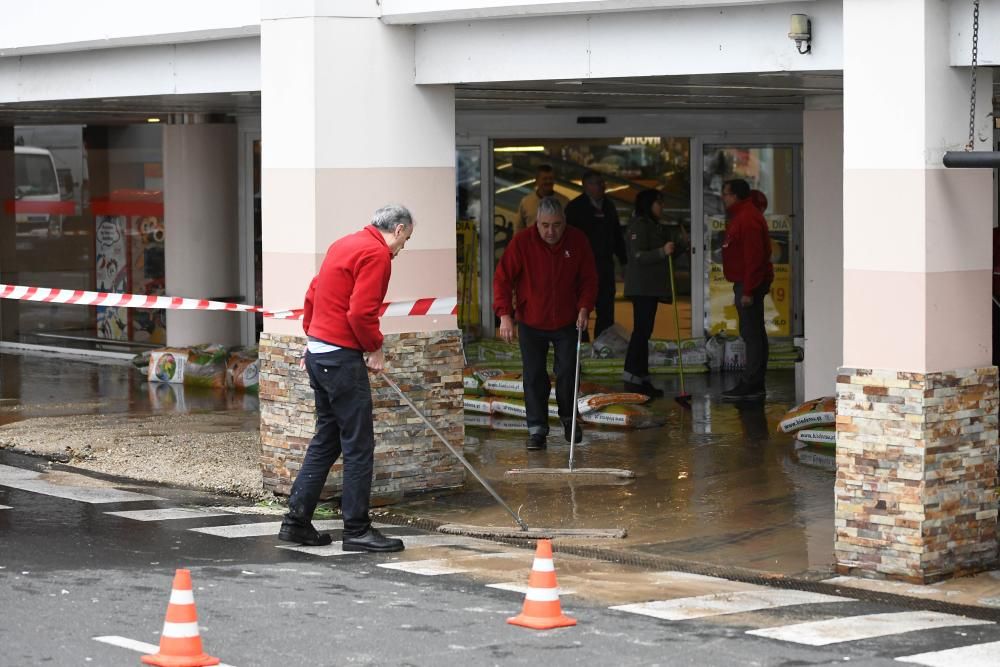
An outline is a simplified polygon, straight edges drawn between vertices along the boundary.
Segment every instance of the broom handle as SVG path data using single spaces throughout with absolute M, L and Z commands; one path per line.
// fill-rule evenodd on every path
M 675 332 L 677 347 L 679 368 L 680 372 L 680 386 L 681 394 L 685 395 L 684 373 L 680 333 L 680 326 L 677 301 L 672 254 L 668 255 L 669 273 L 675 325 Z
M 572 408 L 570 448 L 568 466 L 569 470 L 573 470 L 576 427 L 577 404 L 578 398 L 580 375 L 580 364 L 582 337 L 583 328 L 578 328 L 578 333 L 576 345 L 576 363 L 574 389 Z
M 438 430 L 417 408 L 396 384 L 384 372 L 380 372 L 379 376 L 393 389 L 413 412 L 426 424 L 448 449 L 483 486 L 504 509 L 511 515 L 522 530 L 528 531 L 529 527 L 503 500 L 492 487 L 453 446 Z

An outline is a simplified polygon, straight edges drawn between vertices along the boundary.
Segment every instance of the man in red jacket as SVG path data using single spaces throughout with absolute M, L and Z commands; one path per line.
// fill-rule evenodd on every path
M 332 464 L 343 454 L 343 486 L 341 504 L 343 519 L 343 551 L 397 552 L 404 548 L 401 540 L 386 537 L 370 525 L 369 508 L 374 460 L 373 406 L 368 373 L 384 370 L 383 337 L 379 329 L 379 311 L 385 297 L 391 273 L 391 261 L 403 248 L 413 232 L 413 221 L 408 209 L 390 204 L 376 211 L 370 225 L 331 244 L 318 274 L 313 280 L 305 296 L 303 324 L 308 340 L 304 362 L 314 394 L 318 426 L 289 495 L 288 508 L 278 535 L 280 540 L 315 546 L 331 544 L 331 535 L 319 533 L 310 522 Z
M 515 234 L 496 269 L 494 284 L 494 311 L 500 319 L 499 337 L 508 342 L 514 339 L 514 316 L 518 321 L 517 333 L 522 356 L 522 371 L 529 436 L 527 450 L 545 449 L 548 430 L 548 400 L 551 389 L 546 360 L 550 343 L 554 348 L 554 367 L 558 412 L 568 442 L 571 436 L 571 423 L 576 407 L 572 405 L 576 370 L 575 361 L 577 331 L 585 329 L 595 304 L 598 280 L 593 256 L 587 236 L 580 230 L 567 226 L 561 204 L 554 196 L 540 199 L 535 225 Z M 577 426 L 576 443 L 582 441 L 582 430 Z
M 739 320 L 739 329 L 746 348 L 745 366 L 741 379 L 736 386 L 721 395 L 727 400 L 744 400 L 759 399 L 765 395 L 765 376 L 769 353 L 769 346 L 764 320 L 764 301 L 773 280 L 773 268 L 770 260 L 771 250 L 770 238 L 766 220 L 751 196 L 751 188 L 744 179 L 729 180 L 723 185 L 722 198 L 727 208 L 728 223 L 722 250 L 724 275 L 726 279 L 734 284 L 734 294 Z

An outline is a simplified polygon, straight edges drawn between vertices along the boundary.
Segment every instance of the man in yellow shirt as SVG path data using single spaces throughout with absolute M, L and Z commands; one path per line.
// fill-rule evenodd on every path
M 535 187 L 534 191 L 523 197 L 519 205 L 518 214 L 514 222 L 513 234 L 515 234 L 529 226 L 534 225 L 536 220 L 539 201 L 546 197 L 556 197 L 564 210 L 568 202 L 566 198 L 554 191 L 555 179 L 555 173 L 551 165 L 543 164 L 538 166 L 536 174 Z

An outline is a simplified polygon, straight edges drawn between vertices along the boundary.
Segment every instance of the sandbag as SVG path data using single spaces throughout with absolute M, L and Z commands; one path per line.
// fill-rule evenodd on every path
M 152 382 L 178 384 L 185 384 L 186 366 L 189 352 L 185 349 L 164 348 L 159 350 L 150 351 L 147 370 L 147 381 Z
M 624 356 L 628 348 L 630 334 L 620 325 L 616 323 L 604 330 L 594 341 L 591 346 L 591 355 L 596 358 L 619 358 Z
M 836 424 L 836 397 L 823 397 L 804 402 L 788 411 L 779 423 L 780 432 L 791 433 L 810 427 Z
M 233 389 L 254 393 L 258 391 L 259 385 L 259 375 L 260 365 L 257 348 L 251 348 L 239 349 L 231 352 L 226 363 L 226 387 Z
M 578 398 L 578 412 L 582 415 L 602 409 L 612 405 L 635 404 L 643 404 L 649 401 L 649 397 L 643 394 L 626 392 L 620 392 L 616 393 L 603 393 L 586 395 Z
M 491 427 L 491 416 L 486 414 L 478 414 L 466 412 L 463 417 L 464 426 L 487 428 Z
M 836 432 L 835 427 L 829 426 L 824 427 L 802 429 L 796 433 L 796 437 L 799 441 L 810 444 L 816 444 L 828 446 L 836 446 Z
M 185 370 L 184 385 L 221 388 L 226 387 L 226 373 L 228 354 L 227 348 L 218 344 L 202 344 L 189 348 Z
M 483 414 L 490 414 L 492 411 L 492 399 L 488 398 L 482 399 L 471 398 L 467 396 L 464 399 L 464 410 L 467 412 L 471 412 Z
M 485 379 L 482 385 L 487 394 L 494 396 L 523 398 L 524 392 L 522 373 L 507 372 Z M 581 381 L 579 391 L 583 394 L 593 394 L 606 392 L 605 388 L 592 382 Z M 550 391 L 549 401 L 556 401 L 554 378 L 550 377 L 550 381 L 553 385 Z
M 581 420 L 586 423 L 598 425 L 634 429 L 652 428 L 664 425 L 666 421 L 664 417 L 656 414 L 644 406 L 638 405 L 613 405 L 598 411 L 591 412 L 581 416 Z

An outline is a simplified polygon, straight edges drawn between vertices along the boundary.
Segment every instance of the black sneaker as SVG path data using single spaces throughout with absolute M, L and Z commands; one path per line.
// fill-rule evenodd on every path
M 570 442 L 573 435 L 572 428 L 572 420 L 563 421 L 564 431 L 564 436 L 567 442 Z M 583 437 L 583 430 L 579 419 L 577 419 L 576 424 L 575 437 L 574 444 L 581 444 Z
M 651 382 L 647 381 L 642 384 L 642 390 L 638 393 L 642 393 L 653 398 L 658 398 L 664 396 L 664 391 L 654 386 Z
M 283 541 L 290 542 L 307 546 L 325 546 L 332 543 L 332 537 L 326 533 L 320 533 L 312 526 L 303 526 L 286 522 L 283 522 L 278 535 L 278 539 Z
M 396 552 L 404 550 L 404 545 L 401 539 L 386 537 L 374 527 L 370 527 L 365 533 L 359 536 L 351 537 L 344 537 L 342 541 L 342 549 L 345 551 L 360 552 Z
M 526 442 L 526 449 L 530 451 L 546 450 L 546 436 L 538 433 L 530 434 Z

